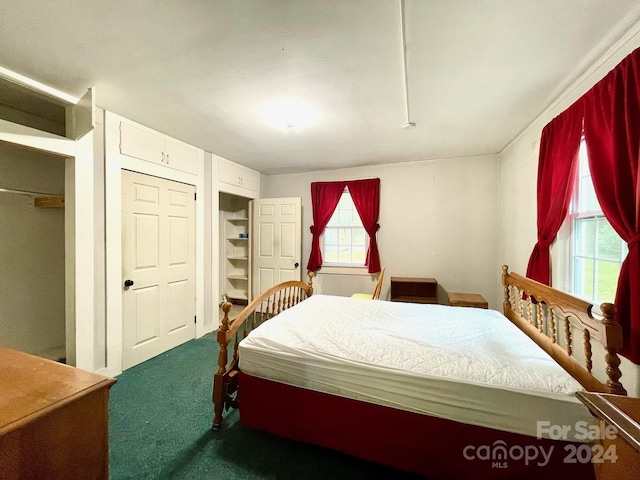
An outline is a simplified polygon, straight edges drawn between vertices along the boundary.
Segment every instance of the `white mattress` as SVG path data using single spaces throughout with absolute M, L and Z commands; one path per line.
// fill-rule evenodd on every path
M 290 385 L 475 425 L 537 437 L 537 421 L 547 421 L 551 425 L 570 425 L 568 440 L 576 440 L 573 436 L 577 422 L 592 422 L 592 415 L 573 394 L 583 388 L 550 357 L 498 311 L 470 308 L 372 301 L 324 295 L 315 295 L 278 315 L 250 333 L 239 345 L 240 369 L 248 374 Z

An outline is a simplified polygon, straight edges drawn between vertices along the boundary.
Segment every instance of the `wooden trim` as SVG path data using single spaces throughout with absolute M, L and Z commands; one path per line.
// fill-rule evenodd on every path
M 40 208 L 64 208 L 64 197 L 60 196 L 53 197 L 38 197 L 34 198 L 34 206 Z
M 271 287 L 263 292 L 258 296 L 237 315 L 235 319 L 230 320 L 228 315 L 233 305 L 229 302 L 225 302 L 222 306 L 224 316 L 217 334 L 217 341 L 219 345 L 218 368 L 214 376 L 212 398 L 214 405 L 214 412 L 213 429 L 218 430 L 222 423 L 224 410 L 230 406 L 235 406 L 235 402 L 230 398 L 237 388 L 238 358 L 238 344 L 252 330 L 264 322 L 311 296 L 313 292 L 313 283 L 314 272 L 308 272 L 309 280 L 307 284 L 296 280 L 284 282 Z M 228 357 L 229 345 L 233 342 L 233 355 L 230 361 Z
M 553 358 L 585 388 L 590 391 L 626 395 L 626 391 L 619 381 L 621 376 L 618 352 L 622 345 L 622 330 L 615 317 L 616 310 L 614 305 L 607 303 L 601 304 L 602 319 L 594 318 L 592 304 L 523 276 L 508 272 L 508 266 L 504 265 L 502 276 L 504 296 L 504 314 L 517 326 Z M 591 373 L 591 340 L 599 341 L 607 352 L 605 358 L 608 379 L 604 384 Z M 583 343 L 585 354 L 585 365 L 581 364 L 572 354 L 574 346 L 573 324 L 584 332 Z M 560 312 L 564 325 L 564 331 L 560 332 L 556 312 Z M 560 335 L 564 335 L 565 347 L 561 346 L 558 341 Z

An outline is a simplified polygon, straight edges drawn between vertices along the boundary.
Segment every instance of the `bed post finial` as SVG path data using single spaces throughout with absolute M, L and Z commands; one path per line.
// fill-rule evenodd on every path
M 313 271 L 308 271 L 308 279 L 309 277 L 308 284 L 307 284 L 309 288 L 308 296 L 311 296 L 313 293 L 313 277 L 315 276 L 315 272 Z
M 224 313 L 220 328 L 217 333 L 217 340 L 219 345 L 218 364 L 218 368 L 214 376 L 214 386 L 212 395 L 212 399 L 214 404 L 214 411 L 213 430 L 218 430 L 223 420 L 224 398 L 224 377 L 228 360 L 227 346 L 228 342 L 226 335 L 230 328 L 229 313 L 234 305 L 226 300 L 221 307 Z
M 507 279 L 509 275 L 508 269 L 508 265 L 502 265 L 502 274 L 503 294 L 504 298 L 503 303 L 503 312 L 506 316 L 507 310 L 511 306 L 510 301 L 509 291 L 509 287 L 507 283 Z
M 622 375 L 619 366 L 621 362 L 618 356 L 618 352 L 622 346 L 622 330 L 620 325 L 616 319 L 616 306 L 610 303 L 604 303 L 600 305 L 603 316 L 602 324 L 604 325 L 603 337 L 601 340 L 605 347 L 606 353 L 605 359 L 607 364 L 606 371 L 608 377 L 607 386 L 611 389 L 611 393 L 622 395 L 628 394 L 619 380 Z

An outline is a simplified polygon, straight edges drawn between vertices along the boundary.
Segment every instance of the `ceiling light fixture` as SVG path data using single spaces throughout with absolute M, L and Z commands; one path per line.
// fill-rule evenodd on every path
M 402 50 L 403 48 L 403 64 L 404 86 L 405 101 L 406 121 L 402 126 L 402 130 L 413 130 L 416 126 L 416 124 L 410 120 L 409 93 L 408 85 L 407 66 L 406 30 L 405 15 L 405 0 L 400 0 L 401 20 Z
M 319 113 L 311 104 L 295 98 L 288 97 L 265 103 L 261 109 L 261 114 L 265 122 L 287 132 L 293 132 L 302 130 L 316 123 L 320 117 Z

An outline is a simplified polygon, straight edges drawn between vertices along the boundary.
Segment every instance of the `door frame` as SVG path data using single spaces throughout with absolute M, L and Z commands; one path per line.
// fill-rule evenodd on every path
M 121 210 L 122 206 L 121 169 L 129 170 L 195 186 L 198 198 L 195 205 L 196 239 L 196 315 L 198 319 L 196 326 L 196 339 L 213 330 L 211 319 L 205 317 L 204 310 L 205 288 L 204 290 L 205 260 L 204 252 L 205 224 L 204 152 L 199 150 L 198 161 L 198 175 L 193 175 L 146 161 L 120 154 L 120 121 L 131 122 L 120 116 L 106 111 L 105 120 L 105 197 L 107 199 L 105 207 L 106 229 L 106 322 L 107 334 L 106 343 L 107 357 L 106 368 L 97 372 L 112 376 L 122 373 L 123 330 L 122 291 L 122 243 Z

